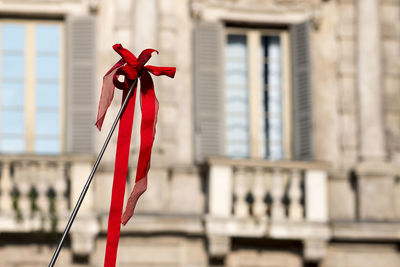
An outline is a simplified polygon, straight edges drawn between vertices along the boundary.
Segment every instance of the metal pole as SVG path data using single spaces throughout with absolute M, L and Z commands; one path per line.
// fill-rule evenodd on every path
M 58 256 L 66 237 L 69 232 L 72 225 L 81 205 L 86 194 L 89 188 L 91 182 L 99 164 L 104 153 L 106 149 L 118 122 L 122 114 L 137 83 L 137 77 L 132 84 L 120 109 L 115 119 L 108 135 L 99 154 L 91 172 L 75 206 L 70 217 L 63 234 L 50 262 L 49 267 L 53 267 L 56 261 Z

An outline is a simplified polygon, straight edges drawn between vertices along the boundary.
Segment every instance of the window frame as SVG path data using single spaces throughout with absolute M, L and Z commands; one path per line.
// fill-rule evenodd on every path
M 35 136 L 36 114 L 36 76 L 35 51 L 36 45 L 35 26 L 40 25 L 57 25 L 60 29 L 60 45 L 59 49 L 60 53 L 59 62 L 60 66 L 59 89 L 59 125 L 60 129 L 59 142 L 59 153 L 54 153 L 55 154 L 63 154 L 66 149 L 66 28 L 63 20 L 49 19 L 21 19 L 8 18 L 4 19 L 0 19 L 0 26 L 10 23 L 21 24 L 25 25 L 25 41 L 26 39 L 24 50 L 24 71 L 25 75 L 24 84 L 24 92 L 25 96 L 24 101 L 24 124 L 25 130 L 24 134 L 25 142 L 25 150 L 21 154 L 49 154 L 53 155 L 53 153 L 35 153 Z M 1 71 L 1 64 L 0 67 L 0 99 L 1 97 L 1 86 L 2 82 Z M 1 33 L 2 27 L 0 27 L 0 45 L 1 43 Z M 2 56 L 2 51 L 0 46 L 0 59 Z M 1 138 L 1 131 L 0 133 L 0 140 Z
M 262 154 L 261 146 L 266 145 L 261 142 L 261 138 L 259 135 L 261 127 L 258 116 L 262 107 L 259 100 L 261 96 L 259 88 L 260 80 L 261 76 L 256 74 L 261 72 L 259 65 L 258 51 L 261 49 L 261 38 L 263 35 L 276 36 L 280 36 L 282 59 L 282 101 L 283 145 L 284 155 L 282 160 L 292 160 L 293 156 L 292 145 L 293 145 L 292 128 L 292 108 L 291 61 L 290 36 L 289 29 L 277 29 L 265 27 L 266 28 L 225 26 L 223 29 L 223 53 L 222 57 L 224 71 L 226 63 L 225 46 L 227 42 L 227 38 L 229 34 L 237 34 L 246 35 L 247 44 L 248 66 L 248 90 L 249 108 L 248 112 L 249 116 L 249 159 L 260 159 L 269 160 L 268 158 L 264 158 Z M 222 82 L 222 99 L 226 100 L 226 73 L 224 72 Z M 226 122 L 226 104 L 224 100 L 222 104 L 223 117 L 222 122 L 225 128 Z M 224 153 L 226 153 L 226 138 L 223 138 Z

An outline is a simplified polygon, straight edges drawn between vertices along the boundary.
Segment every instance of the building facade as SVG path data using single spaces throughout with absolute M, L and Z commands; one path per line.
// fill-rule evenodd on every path
M 178 67 L 175 79 L 154 78 L 160 106 L 148 188 L 139 201 L 133 219 L 122 229 L 116 266 L 211 266 L 248 267 L 252 266 L 393 267 L 400 265 L 400 0 L 78 0 L 0 0 L 0 265 L 6 267 L 46 266 L 49 262 L 72 210 L 120 106 L 121 92 L 117 91 L 100 133 L 94 127 L 103 74 L 120 58 L 111 48 L 114 43 L 121 43 L 136 55 L 147 47 L 161 51 L 150 60 L 152 65 Z M 116 143 L 114 134 L 58 260 L 58 266 L 103 266 Z M 140 106 L 136 105 L 127 188 L 126 197 L 132 188 L 138 154 L 140 115 Z

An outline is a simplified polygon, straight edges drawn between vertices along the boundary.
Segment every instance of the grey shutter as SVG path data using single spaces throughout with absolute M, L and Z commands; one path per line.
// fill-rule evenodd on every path
M 88 16 L 76 17 L 72 16 L 67 18 L 67 113 L 67 139 L 66 145 L 67 152 L 74 153 L 91 153 L 94 149 L 94 127 L 96 111 L 94 103 L 95 99 L 95 80 L 96 66 L 95 62 L 96 40 L 96 21 L 94 16 Z
M 202 22 L 196 25 L 194 35 L 194 84 L 195 90 L 194 94 L 195 116 L 195 158 L 198 162 L 203 160 L 209 156 L 217 156 L 223 154 L 223 114 L 222 109 L 223 105 L 222 96 L 222 63 L 223 53 L 222 49 L 223 45 L 222 25 L 218 23 L 208 23 Z
M 293 156 L 295 160 L 309 160 L 313 159 L 313 130 L 312 107 L 311 69 L 310 50 L 310 24 L 308 21 L 303 23 L 291 26 L 290 32 L 291 38 L 292 66 L 292 77 L 293 99 Z

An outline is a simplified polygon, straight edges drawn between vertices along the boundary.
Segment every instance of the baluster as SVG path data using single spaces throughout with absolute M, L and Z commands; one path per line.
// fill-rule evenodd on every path
M 234 192 L 236 197 L 236 201 L 234 207 L 234 212 L 235 216 L 240 217 L 247 217 L 249 213 L 248 206 L 248 205 L 245 198 L 246 198 L 247 189 L 246 184 L 245 170 L 242 168 L 238 168 L 236 173 L 235 175 Z
M 38 203 L 39 194 L 38 189 L 39 183 L 40 185 L 40 181 L 39 179 L 41 175 L 38 170 L 37 163 L 38 162 L 31 162 L 26 164 L 26 168 L 25 175 L 24 175 L 31 186 L 29 192 L 30 194 L 32 191 L 32 189 L 34 189 L 36 193 L 35 198 L 31 198 L 31 195 L 30 197 L 30 201 L 31 205 L 33 201 L 34 206 L 31 206 L 31 212 L 32 212 L 31 217 L 30 225 L 31 229 L 36 231 L 41 229 L 42 219 L 40 212 L 40 207 Z
M 46 166 L 47 162 L 43 161 L 40 161 L 37 169 L 37 173 L 38 173 L 36 189 L 38 194 L 37 200 L 37 204 L 43 219 L 47 220 L 49 212 L 49 203 L 47 194 L 49 189 L 49 185 L 48 181 L 47 172 Z
M 272 173 L 270 169 L 268 169 L 264 174 L 264 183 L 266 195 L 267 193 L 269 197 L 268 199 L 268 203 L 266 203 L 267 213 L 267 214 L 270 218 L 272 215 L 272 202 L 271 204 L 272 196 L 272 187 L 273 182 Z
M 23 219 L 26 221 L 28 220 L 31 212 L 31 202 L 29 194 L 31 189 L 31 184 L 29 180 L 28 173 L 28 167 L 27 162 L 24 162 L 20 165 L 16 165 L 15 170 L 15 178 L 19 193 L 19 198 L 18 205 Z
M 13 187 L 13 183 L 11 179 L 10 172 L 10 162 L 4 161 L 2 163 L 1 169 L 2 167 L 1 173 L 0 188 L 1 192 L 0 199 L 0 212 L 8 214 L 12 213 L 13 208 L 12 207 L 12 199 L 11 194 Z
M 266 204 L 264 203 L 264 199 L 266 192 L 265 183 L 263 175 L 263 169 L 259 168 L 257 168 L 255 172 L 254 182 L 253 185 L 253 189 L 252 191 L 254 196 L 253 213 L 254 215 L 258 217 L 266 215 Z
M 289 212 L 289 216 L 291 220 L 302 220 L 303 218 L 303 208 L 301 204 L 301 180 L 300 171 L 298 170 L 293 170 L 292 172 L 290 186 L 289 193 L 290 203 Z
M 67 211 L 68 207 L 68 201 L 65 195 L 67 188 L 67 182 L 65 178 L 64 171 L 64 166 L 65 168 L 64 162 L 59 162 L 56 167 L 54 179 L 56 179 L 52 182 L 54 183 L 54 189 L 56 194 L 55 201 L 55 205 L 56 211 L 59 215 L 63 214 Z
M 283 182 L 283 178 L 282 173 L 280 169 L 275 169 L 273 170 L 272 179 L 272 193 L 271 191 L 272 199 L 272 207 L 271 216 L 273 220 L 282 220 L 285 218 L 284 213 L 284 207 L 282 203 L 282 198 L 284 194 Z

